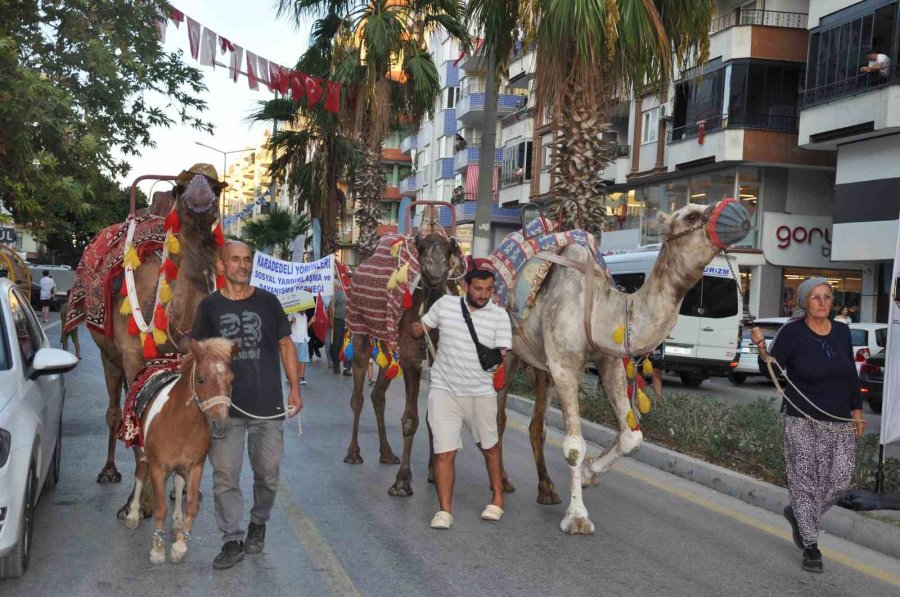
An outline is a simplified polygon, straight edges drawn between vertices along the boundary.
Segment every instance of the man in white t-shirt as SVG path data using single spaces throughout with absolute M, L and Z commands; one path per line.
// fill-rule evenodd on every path
M 867 57 L 869 61 L 867 66 L 861 67 L 860 71 L 871 74 L 874 78 L 872 83 L 876 84 L 886 79 L 890 73 L 890 58 L 886 55 L 878 52 L 873 49 L 867 52 Z
M 511 325 L 507 313 L 491 301 L 494 287 L 494 277 L 488 260 L 476 260 L 475 269 L 466 274 L 466 298 L 447 295 L 438 300 L 422 318 L 412 326 L 412 335 L 417 338 L 434 329 L 440 330 L 440 340 L 435 361 L 432 368 L 427 417 L 433 434 L 435 455 L 434 468 L 435 483 L 440 509 L 431 521 L 431 528 L 446 529 L 452 525 L 452 498 L 455 475 L 455 454 L 462 446 L 461 435 L 463 422 L 469 428 L 484 456 L 492 488 L 492 501 L 481 514 L 483 520 L 499 520 L 503 513 L 502 473 L 497 424 L 497 402 L 493 382 L 493 373 L 484 371 L 479 362 L 474 341 L 465 320 L 463 308 L 469 312 L 479 343 L 491 348 L 509 349 L 512 345 Z
M 48 323 L 49 319 L 49 313 L 51 302 L 55 292 L 55 282 L 49 273 L 49 270 L 43 270 L 42 277 L 39 282 L 40 290 L 39 304 L 41 305 L 43 323 Z

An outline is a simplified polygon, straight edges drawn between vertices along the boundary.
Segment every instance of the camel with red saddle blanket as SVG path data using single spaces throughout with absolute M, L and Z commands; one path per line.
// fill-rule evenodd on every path
M 127 221 L 107 227 L 94 238 L 82 256 L 76 272 L 65 327 L 67 331 L 85 323 L 100 351 L 109 401 L 106 417 L 109 433 L 107 460 L 97 478 L 97 482 L 120 482 L 121 476 L 115 464 L 115 442 L 122 420 L 121 397 L 123 387 L 130 383 L 148 360 L 164 353 L 185 352 L 198 303 L 216 288 L 215 263 L 216 255 L 224 240 L 220 226 L 213 227 L 219 218 L 219 194 L 228 185 L 220 181 L 214 166 L 198 164 L 176 176 L 142 176 L 132 185 L 132 211 Z M 152 214 L 136 215 L 134 203 L 135 185 L 142 179 L 168 180 L 174 183 L 174 206 L 165 218 Z

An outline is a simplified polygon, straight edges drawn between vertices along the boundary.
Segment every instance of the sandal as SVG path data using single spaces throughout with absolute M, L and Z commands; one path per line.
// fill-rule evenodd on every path
M 436 529 L 449 529 L 453 523 L 453 516 L 449 513 L 445 511 L 438 511 L 431 520 L 430 527 Z

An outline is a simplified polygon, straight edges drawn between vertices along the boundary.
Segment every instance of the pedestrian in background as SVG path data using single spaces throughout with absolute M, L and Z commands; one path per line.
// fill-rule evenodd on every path
M 308 321 L 306 313 L 302 312 L 297 312 L 292 315 L 290 319 L 291 327 L 291 339 L 295 346 L 297 356 L 299 371 L 299 381 L 300 385 L 306 385 L 305 372 L 307 363 L 310 361 L 309 344 L 310 337 L 308 329 L 312 322 Z
M 59 310 L 60 324 L 60 342 L 62 346 L 62 349 L 68 351 L 68 340 L 71 339 L 75 348 L 75 354 L 78 359 L 81 360 L 80 349 L 80 345 L 78 335 L 78 327 L 73 328 L 70 332 L 65 332 L 65 324 L 68 308 L 71 292 L 71 290 L 67 292 L 66 301 L 61 305 Z
M 411 330 L 415 339 L 432 330 L 440 330 L 440 341 L 432 370 L 427 415 L 434 442 L 434 480 L 440 508 L 431 521 L 431 528 L 447 529 L 453 524 L 452 499 L 455 476 L 455 454 L 462 446 L 461 435 L 463 423 L 467 426 L 484 456 L 492 490 L 492 500 L 480 515 L 485 520 L 499 520 L 503 513 L 502 475 L 497 423 L 497 402 L 492 373 L 483 368 L 474 341 L 489 348 L 506 350 L 513 346 L 509 316 L 491 300 L 494 288 L 494 275 L 487 259 L 479 259 L 465 277 L 466 297 L 446 295 L 440 298 Z M 467 318 L 471 321 L 474 335 L 470 330 Z
M 39 302 L 41 307 L 42 319 L 45 324 L 49 322 L 49 314 L 51 303 L 56 291 L 56 284 L 48 270 L 43 270 L 42 277 L 39 282 L 40 291 Z
M 329 308 L 329 319 L 332 326 L 331 330 L 330 357 L 333 374 L 340 374 L 340 361 L 339 356 L 340 350 L 343 344 L 343 339 L 345 331 L 345 322 L 347 298 L 342 285 L 338 276 L 336 276 L 334 282 L 334 291 Z
M 791 526 L 795 545 L 803 551 L 802 569 L 811 572 L 823 572 L 822 556 L 817 544 L 819 524 L 825 513 L 848 489 L 855 465 L 856 440 L 866 429 L 849 326 L 833 324 L 829 318 L 833 297 L 832 288 L 824 277 L 811 277 L 800 284 L 794 318 L 782 326 L 772 343 L 768 352 L 781 366 L 796 389 L 788 385 L 782 406 L 783 420 L 783 448 L 785 456 L 790 504 L 783 511 Z M 768 376 L 766 343 L 762 331 L 754 326 L 750 337 L 758 347 L 761 372 Z
M 834 321 L 842 323 L 849 325 L 852 321 L 850 314 L 850 310 L 848 306 L 843 306 L 840 310 L 839 314 L 834 317 Z

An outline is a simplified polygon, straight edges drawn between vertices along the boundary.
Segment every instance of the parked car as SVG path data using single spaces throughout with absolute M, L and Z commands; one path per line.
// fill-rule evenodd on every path
M 61 444 L 62 413 L 65 390 L 63 373 L 77 366 L 78 360 L 72 353 L 49 347 L 49 342 L 35 313 L 18 288 L 6 278 L 0 278 L 0 578 L 21 576 L 28 568 L 36 507 L 42 489 L 54 487 L 59 482 L 62 449 Z
M 870 356 L 862 363 L 859 374 L 860 383 L 860 387 L 863 399 L 868 401 L 873 412 L 880 414 L 882 411 L 882 405 L 883 389 L 885 373 L 886 354 L 884 350 Z
M 863 364 L 870 356 L 884 350 L 886 346 L 888 326 L 884 323 L 851 323 L 849 325 L 851 332 L 851 338 L 854 349 L 854 356 L 858 372 L 860 371 Z
M 36 311 L 40 311 L 40 287 L 37 282 L 33 281 L 31 285 L 31 289 L 30 304 Z M 66 299 L 66 295 L 59 295 L 58 292 L 55 296 L 51 297 L 50 307 L 52 311 L 58 311 L 60 306 Z
M 731 365 L 731 369 L 727 373 L 728 380 L 735 385 L 742 385 L 748 377 L 762 375 L 758 363 L 758 348 L 751 340 L 750 335 L 753 323 L 749 323 L 743 327 L 741 344 L 734 360 Z M 760 327 L 763 332 L 767 347 L 769 347 L 780 325 L 776 326 L 767 326 L 761 323 Z

